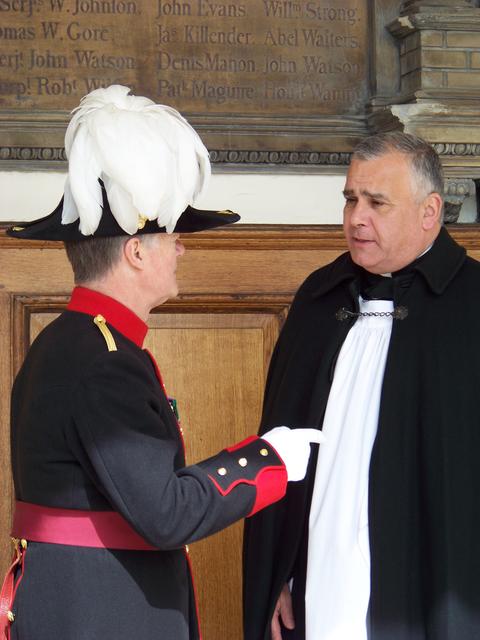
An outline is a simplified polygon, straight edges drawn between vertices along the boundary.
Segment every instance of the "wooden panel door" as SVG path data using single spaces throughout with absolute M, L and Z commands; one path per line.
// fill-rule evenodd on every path
M 152 319 L 152 327 L 147 341 L 159 364 L 168 393 L 177 399 L 186 446 L 188 462 L 194 462 L 214 454 L 227 445 L 241 440 L 257 431 L 265 379 L 266 364 L 269 360 L 286 308 L 279 308 L 256 314 L 236 312 L 232 307 L 222 313 L 209 313 L 208 308 L 197 314 L 155 314 Z M 238 523 L 212 537 L 190 546 L 203 638 L 241 640 L 241 554 L 242 524 Z

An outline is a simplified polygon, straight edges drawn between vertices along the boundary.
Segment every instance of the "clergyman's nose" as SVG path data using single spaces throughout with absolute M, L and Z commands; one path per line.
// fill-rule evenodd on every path
M 350 224 L 355 227 L 362 226 L 366 224 L 368 212 L 365 205 L 359 201 L 357 201 L 353 209 L 350 213 Z

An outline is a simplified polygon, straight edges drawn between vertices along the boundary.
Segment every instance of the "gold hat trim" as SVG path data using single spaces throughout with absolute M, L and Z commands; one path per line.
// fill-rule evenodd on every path
M 139 213 L 137 225 L 137 229 L 140 230 L 144 228 L 147 221 L 148 221 L 148 217 L 147 217 L 140 214 Z

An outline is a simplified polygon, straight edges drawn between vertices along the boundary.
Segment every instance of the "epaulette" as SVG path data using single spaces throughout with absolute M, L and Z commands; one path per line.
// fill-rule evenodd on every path
M 106 342 L 109 351 L 117 351 L 117 347 L 114 339 L 112 334 L 109 329 L 103 316 L 100 314 L 94 317 L 94 324 L 98 327 L 104 338 Z

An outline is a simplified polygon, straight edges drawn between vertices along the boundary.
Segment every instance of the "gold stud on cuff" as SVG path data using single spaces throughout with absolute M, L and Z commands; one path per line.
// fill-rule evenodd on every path
M 238 464 L 242 467 L 246 467 L 248 463 L 247 459 L 243 457 L 238 460 Z
M 225 476 L 227 473 L 227 472 L 226 468 L 222 467 L 218 469 L 217 470 L 217 474 L 221 476 Z
M 269 453 L 267 449 L 266 448 L 262 448 L 260 451 L 260 455 L 265 456 L 263 457 L 268 456 Z

